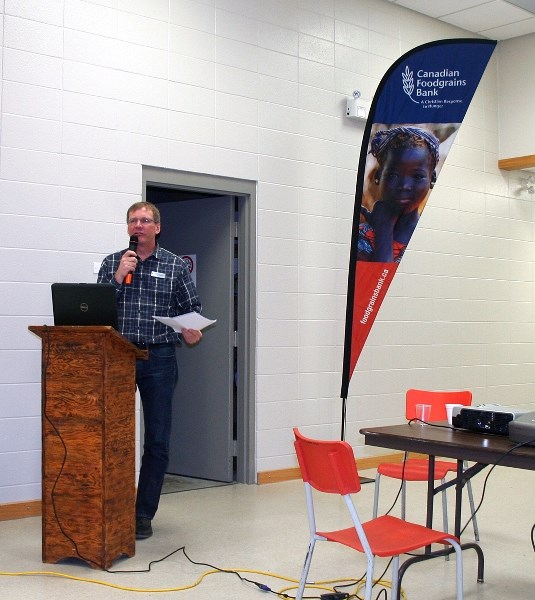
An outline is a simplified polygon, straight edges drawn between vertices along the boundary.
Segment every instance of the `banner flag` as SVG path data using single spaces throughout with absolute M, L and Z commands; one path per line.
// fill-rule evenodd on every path
M 357 177 L 349 269 L 341 397 L 346 399 L 350 380 L 368 335 L 449 151 L 496 44 L 494 40 L 472 39 L 446 39 L 425 44 L 406 53 L 392 65 L 381 80 L 371 105 L 363 136 Z

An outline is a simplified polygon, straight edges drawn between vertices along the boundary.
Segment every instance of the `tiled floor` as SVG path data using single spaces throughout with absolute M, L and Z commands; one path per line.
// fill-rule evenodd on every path
M 258 486 L 235 485 L 169 494 L 162 497 L 160 509 L 153 523 L 154 537 L 136 543 L 136 557 L 115 562 L 112 570 L 146 570 L 149 564 L 182 547 L 193 561 L 206 564 L 192 564 L 181 551 L 152 566 L 150 572 L 114 574 L 91 569 L 83 564 L 42 564 L 41 559 L 41 519 L 35 518 L 0 522 L 0 599 L 120 600 L 131 598 L 240 600 L 275 597 L 232 574 L 215 572 L 209 565 L 228 570 L 239 569 L 241 576 L 293 597 L 307 547 L 307 521 L 303 487 L 300 481 Z M 478 513 L 482 547 L 485 553 L 485 584 L 476 583 L 476 557 L 473 551 L 464 552 L 464 597 L 468 600 L 529 600 L 535 597 L 535 560 L 530 531 L 535 521 L 535 472 L 496 467 L 489 478 L 482 507 Z M 455 560 L 446 561 L 440 558 L 413 566 L 406 573 L 402 586 L 408 600 L 449 600 L 455 598 Z M 365 558 L 349 550 L 325 543 L 317 545 L 310 576 L 315 582 L 340 579 L 357 580 L 365 571 Z M 412 483 L 408 492 L 409 518 L 416 520 L 423 518 L 424 486 Z M 321 498 L 319 516 L 327 520 L 327 527 L 338 525 L 346 507 L 335 497 L 331 507 Z M 366 484 L 357 498 L 362 518 L 369 519 L 372 510 L 373 484 Z M 383 479 L 381 507 L 390 507 L 398 485 Z M 486 470 L 473 480 L 476 502 L 481 498 Z M 32 572 L 53 572 L 68 575 L 70 579 L 39 574 L 15 575 Z M 327 591 L 309 588 L 305 595 L 312 599 Z M 380 575 L 387 561 L 380 559 L 375 574 Z M 473 532 L 468 527 L 465 539 L 472 540 Z M 362 474 L 374 477 L 373 470 Z

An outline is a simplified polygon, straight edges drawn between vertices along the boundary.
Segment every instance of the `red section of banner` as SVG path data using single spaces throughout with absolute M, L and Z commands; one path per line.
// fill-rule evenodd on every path
M 351 353 L 351 374 L 353 371 L 385 295 L 396 272 L 398 263 L 361 262 L 360 260 L 357 264 L 357 276 L 355 280 L 355 287 L 358 280 L 358 295 L 355 290 L 355 301 L 353 314 Z

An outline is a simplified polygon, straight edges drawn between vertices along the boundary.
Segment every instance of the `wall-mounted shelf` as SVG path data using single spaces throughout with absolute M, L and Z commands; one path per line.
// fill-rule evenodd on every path
M 535 155 L 528 155 L 524 156 L 502 159 L 498 160 L 498 168 L 505 170 L 511 170 L 528 169 L 535 168 Z

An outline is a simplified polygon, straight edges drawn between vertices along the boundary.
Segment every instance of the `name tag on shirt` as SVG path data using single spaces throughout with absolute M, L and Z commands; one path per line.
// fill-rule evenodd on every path
M 161 278 L 161 279 L 165 278 L 165 273 L 161 273 L 156 271 L 152 271 L 151 274 L 152 277 Z

